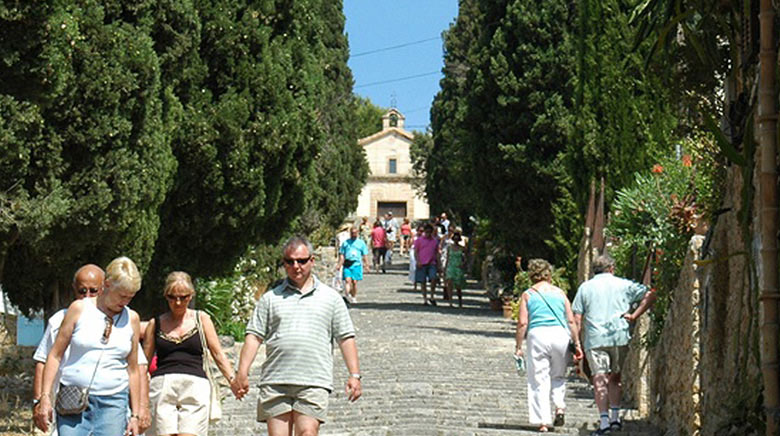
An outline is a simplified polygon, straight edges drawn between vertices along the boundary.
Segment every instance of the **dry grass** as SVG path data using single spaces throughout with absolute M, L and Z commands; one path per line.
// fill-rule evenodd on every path
M 32 422 L 32 411 L 30 405 L 30 401 L 22 398 L 18 395 L 10 395 L 4 392 L 0 392 L 0 435 L 7 436 L 16 436 L 31 435 L 35 432 Z
M 20 347 L 13 345 L 8 335 L 2 334 L 0 346 L 0 435 L 9 436 L 34 435 L 35 431 L 32 419 L 31 399 L 32 395 L 32 382 L 34 370 L 34 363 L 32 359 L 33 347 Z

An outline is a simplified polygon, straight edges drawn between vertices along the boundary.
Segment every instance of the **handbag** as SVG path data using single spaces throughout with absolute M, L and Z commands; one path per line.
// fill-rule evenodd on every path
M 55 409 L 59 415 L 67 416 L 68 415 L 76 415 L 81 413 L 86 410 L 88 403 L 89 392 L 91 385 L 94 380 L 105 346 L 104 346 L 97 360 L 90 383 L 87 387 L 81 387 L 74 385 L 68 386 L 60 384 L 55 403 Z
M 196 323 L 203 351 L 203 366 L 210 384 L 209 423 L 215 423 L 221 419 L 222 413 L 221 397 L 218 384 L 214 379 L 211 372 L 209 357 L 209 353 L 203 329 L 200 318 L 200 311 L 196 311 Z
M 75 385 L 69 386 L 60 384 L 56 399 L 55 407 L 58 414 L 63 416 L 68 415 L 74 415 L 82 413 L 87 408 L 89 388 L 83 388 Z
M 570 339 L 567 348 L 567 353 L 570 353 L 572 356 L 576 354 L 576 345 L 571 336 L 571 333 L 569 329 L 562 321 L 558 316 L 544 297 L 541 292 L 539 292 L 535 287 L 531 287 L 542 299 L 547 306 L 551 311 L 561 325 L 567 332 Z

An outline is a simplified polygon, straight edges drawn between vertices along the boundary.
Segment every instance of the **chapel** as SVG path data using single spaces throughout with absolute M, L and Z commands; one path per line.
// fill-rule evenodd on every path
M 395 218 L 408 217 L 411 221 L 429 219 L 429 207 L 427 201 L 416 193 L 413 184 L 412 165 L 410 155 L 410 146 L 413 140 L 413 134 L 404 129 L 405 118 L 396 108 L 392 108 L 382 116 L 382 130 L 359 140 L 358 144 L 364 148 L 369 167 L 369 175 L 367 183 L 363 188 L 359 197 L 358 205 L 355 215 L 361 217 L 368 217 L 370 221 L 379 216 L 383 216 L 387 212 L 391 212 Z

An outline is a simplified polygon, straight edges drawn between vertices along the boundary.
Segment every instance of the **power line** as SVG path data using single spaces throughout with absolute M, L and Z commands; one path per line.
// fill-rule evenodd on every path
M 392 79 L 364 84 L 352 87 L 355 89 L 378 85 L 397 82 L 423 77 L 439 74 L 441 74 L 441 71 L 434 71 L 432 72 L 425 73 L 393 79 Z
M 393 46 L 386 47 L 353 54 L 349 57 L 353 58 L 367 55 L 396 49 L 423 43 L 435 40 L 440 40 L 440 36 L 425 39 L 411 42 Z

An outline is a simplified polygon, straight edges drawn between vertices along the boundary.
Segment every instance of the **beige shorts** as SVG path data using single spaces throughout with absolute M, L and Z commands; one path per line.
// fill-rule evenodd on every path
M 618 374 L 620 373 L 628 351 L 628 346 L 613 346 L 609 347 L 599 347 L 591 349 L 585 352 L 590 367 L 593 374 L 607 374 L 611 373 Z
M 294 411 L 317 419 L 320 423 L 324 423 L 327 415 L 329 391 L 320 387 L 289 385 L 261 385 L 256 417 L 259 422 L 264 422 L 271 418 Z
M 151 378 L 149 391 L 150 401 L 150 410 L 152 417 L 152 423 L 150 429 L 145 433 L 148 435 L 185 433 L 206 436 L 208 432 L 208 426 L 210 391 L 209 379 L 185 374 L 166 374 L 157 376 Z

